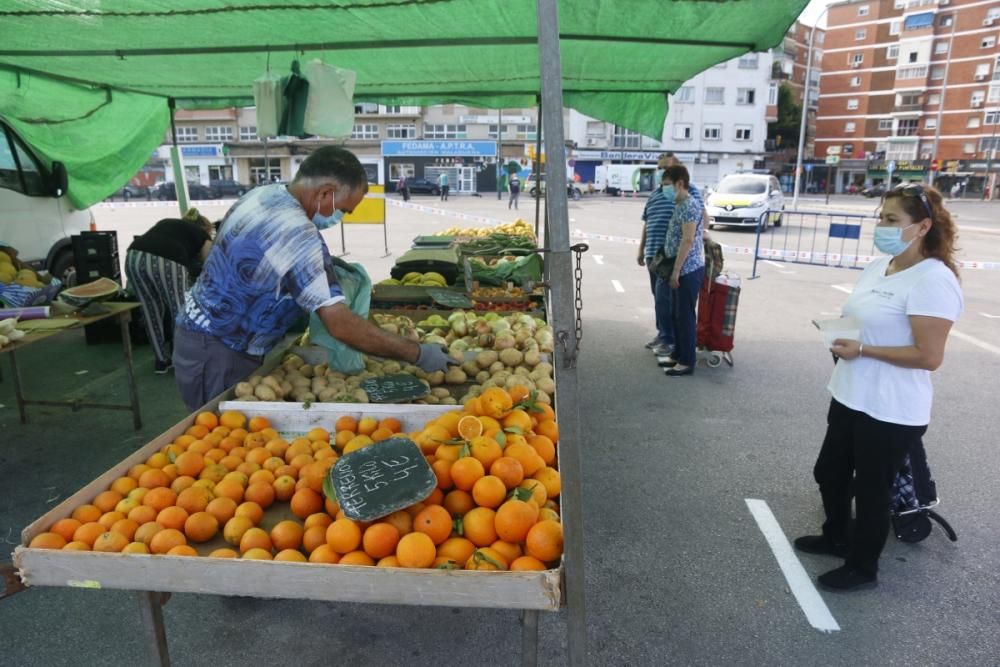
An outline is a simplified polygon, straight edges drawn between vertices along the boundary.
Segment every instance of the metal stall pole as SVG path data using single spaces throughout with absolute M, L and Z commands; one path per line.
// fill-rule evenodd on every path
M 548 182 L 557 184 L 546 193 L 546 208 L 551 225 L 545 225 L 552 249 L 547 258 L 552 267 L 549 289 L 553 328 L 557 344 L 555 348 L 556 370 L 559 394 L 557 405 L 561 432 L 559 444 L 561 471 L 566 482 L 562 491 L 565 534 L 564 568 L 568 624 L 568 664 L 578 667 L 587 664 L 587 643 L 584 577 L 581 471 L 579 448 L 579 400 L 576 361 L 579 343 L 575 307 L 573 256 L 570 247 L 566 183 L 566 168 L 563 117 L 563 99 L 559 36 L 558 0 L 537 0 L 539 54 L 542 102 L 540 110 L 545 116 Z
M 535 158 L 533 166 L 533 174 L 535 175 L 537 195 L 535 199 L 535 228 L 534 228 L 536 240 L 539 239 L 540 209 L 542 194 L 541 169 L 541 155 L 542 148 L 541 144 L 542 134 L 542 110 L 541 96 L 537 96 L 536 100 L 537 104 L 537 110 L 536 114 L 537 120 L 536 135 Z M 560 109 L 561 107 L 561 98 L 560 100 Z
M 131 320 L 131 312 L 127 310 L 121 313 L 118 318 L 122 337 L 123 349 L 126 365 L 131 410 L 133 417 L 134 430 L 140 430 L 142 427 L 141 413 L 138 394 L 134 373 L 133 351 L 129 325 Z
M 165 594 L 159 592 L 141 591 L 137 593 L 140 606 L 140 612 L 149 648 L 149 664 L 161 667 L 169 667 L 170 663 L 165 627 L 163 621 L 162 606 Z
M 182 216 L 186 213 L 189 207 L 189 196 L 181 151 L 178 145 L 175 121 L 175 108 L 176 106 L 174 98 L 168 98 L 168 105 L 170 116 L 171 136 L 172 140 L 170 149 L 170 153 L 173 173 L 175 182 L 175 191 L 180 212 Z
M 502 114 L 503 109 L 501 107 L 498 111 L 497 146 L 496 152 L 497 166 L 496 172 L 497 186 L 497 200 L 502 201 L 501 182 L 501 174 L 505 172 L 502 160 L 502 133 L 503 129 Z

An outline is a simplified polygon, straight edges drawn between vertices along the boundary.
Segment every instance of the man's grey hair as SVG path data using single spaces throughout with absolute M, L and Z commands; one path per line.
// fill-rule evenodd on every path
M 318 187 L 330 183 L 345 186 L 352 190 L 361 189 L 367 190 L 368 179 L 365 170 L 356 156 L 348 150 L 335 146 L 326 146 L 318 149 L 310 154 L 302 163 L 292 183 L 308 187 Z

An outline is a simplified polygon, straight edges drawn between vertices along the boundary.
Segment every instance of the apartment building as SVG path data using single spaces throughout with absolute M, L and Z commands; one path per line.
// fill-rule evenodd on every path
M 996 45 L 1000 26 L 1000 2 L 977 0 L 850 0 L 829 8 L 817 128 L 817 156 L 840 150 L 836 191 L 841 191 L 849 185 L 885 181 L 890 163 L 894 166 L 893 181 L 929 180 L 932 166 L 938 166 L 938 185 L 946 188 L 959 179 L 969 191 L 980 191 L 1000 167 L 993 159 L 998 144 L 997 125 L 1000 120 L 1000 48 Z
M 825 38 L 825 29 L 809 26 L 797 21 L 788 29 L 782 44 L 772 50 L 773 64 L 768 93 L 766 116 L 767 123 L 778 120 L 778 89 L 785 84 L 791 89 L 794 101 L 802 106 L 807 115 L 806 138 L 804 145 L 804 158 L 810 158 L 814 156 L 813 145 L 815 134 L 815 122 L 818 105 Z M 811 63 L 809 59 L 810 35 L 811 39 L 812 56 Z M 768 145 L 769 150 L 782 147 Z M 809 79 L 806 83 L 807 69 Z

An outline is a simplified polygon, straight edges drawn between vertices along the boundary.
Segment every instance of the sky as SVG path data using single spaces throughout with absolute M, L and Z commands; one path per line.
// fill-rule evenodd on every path
M 808 25 L 813 25 L 816 19 L 826 6 L 841 0 L 811 0 L 798 19 Z M 819 24 L 825 27 L 826 23 L 826 18 L 824 14 Z

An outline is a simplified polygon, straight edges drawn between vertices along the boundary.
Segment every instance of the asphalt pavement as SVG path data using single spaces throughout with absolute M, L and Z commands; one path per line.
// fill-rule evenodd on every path
M 751 257 L 730 251 L 725 268 L 744 277 L 731 367 L 699 368 L 693 377 L 666 378 L 643 345 L 653 333 L 648 277 L 635 261 L 642 199 L 587 198 L 570 204 L 570 228 L 589 238 L 584 263 L 583 349 L 578 366 L 589 657 L 593 665 L 1000 665 L 997 529 L 993 499 L 1000 457 L 994 444 L 1000 421 L 996 393 L 1000 362 L 1000 272 L 964 270 L 965 311 L 935 379 L 935 411 L 925 442 L 946 517 L 960 534 L 954 545 L 938 530 L 917 546 L 889 539 L 877 589 L 819 598 L 840 630 L 824 633 L 811 626 L 745 500 L 764 500 L 787 538 L 818 530 L 822 509 L 811 471 L 824 430 L 831 360 L 809 320 L 836 315 L 859 273 L 853 269 L 759 262 L 760 277 L 750 281 Z M 514 611 L 404 607 L 184 595 L 174 595 L 163 611 L 174 665 L 238 665 L 248 659 L 314 664 L 397 665 L 519 664 L 519 625 Z M 153 376 L 149 347 L 137 349 L 147 426 L 134 435 L 127 414 L 32 409 L 32 424 L 18 425 L 9 379 L 0 384 L 0 533 L 14 543 L 22 527 L 183 416 L 169 377 Z M 4 641 L 0 665 L 135 664 L 143 659 L 144 640 L 134 593 L 61 588 L 28 590 L 0 603 Z M 54 348 L 28 348 L 18 359 L 38 389 L 49 392 L 121 393 L 120 350 L 113 345 L 88 347 L 72 332 Z M 390 205 L 387 232 L 392 256 L 384 257 L 381 226 L 346 227 L 347 260 L 363 262 L 377 281 L 417 235 L 475 223 Z M 996 205 L 971 202 L 953 207 L 962 226 L 963 258 L 1000 261 L 1000 225 Z M 120 229 L 119 246 L 173 209 L 140 205 L 96 208 L 99 227 Z M 541 616 L 539 665 L 565 665 L 565 611 Z M 504 203 L 488 197 L 413 200 L 451 213 L 513 220 Z M 753 232 L 717 230 L 714 236 L 732 249 L 754 247 Z M 797 558 L 811 578 L 839 564 L 826 557 Z M 875 202 L 836 196 L 830 204 L 842 210 Z M 341 248 L 339 230 L 324 232 L 335 252 Z M 204 207 L 209 217 L 224 214 L 228 204 Z M 529 198 L 519 213 L 531 221 L 534 209 Z M 100 370 L 118 379 L 95 383 Z

